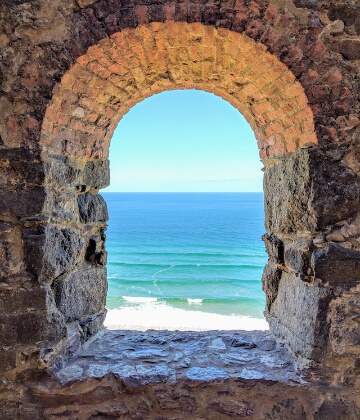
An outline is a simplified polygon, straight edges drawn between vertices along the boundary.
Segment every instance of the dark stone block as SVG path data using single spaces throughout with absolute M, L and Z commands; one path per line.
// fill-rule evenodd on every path
M 303 406 L 300 401 L 296 398 L 290 398 L 276 404 L 268 415 L 267 420 L 280 420 L 289 419 L 304 420 L 308 420 Z
M 319 231 L 329 225 L 348 218 L 356 214 L 359 208 L 359 189 L 357 185 L 358 179 L 356 175 L 349 167 L 342 163 L 332 159 L 319 149 L 310 148 L 308 149 L 300 149 L 295 153 L 284 157 L 278 162 L 266 168 L 264 178 L 265 208 L 266 219 L 265 224 L 268 232 L 279 233 L 289 233 L 301 231 Z
M 271 261 L 277 264 L 283 264 L 284 262 L 284 245 L 282 241 L 273 234 L 266 234 L 262 236 L 262 240 L 264 241 L 269 259 Z
M 81 235 L 77 232 L 67 228 L 59 229 L 57 227 L 53 227 L 46 230 L 46 242 L 44 256 L 46 263 L 46 271 L 52 276 L 57 277 L 72 268 L 83 251 L 85 245 L 85 241 Z
M 80 339 L 82 343 L 86 342 L 88 340 L 92 337 L 102 328 L 105 318 L 107 310 L 106 310 L 94 316 L 93 316 L 81 321 L 79 324 L 82 332 L 81 333 Z
M 13 184 L 13 180 L 16 179 L 18 183 L 38 184 L 42 184 L 45 178 L 45 170 L 43 162 L 37 160 L 33 161 L 31 159 L 31 155 L 27 157 L 30 160 L 26 160 L 26 156 L 21 156 L 20 160 L 19 156 L 9 157 L 10 162 L 9 165 L 0 165 L 0 174 L 1 184 L 6 184 L 10 185 Z
M 266 295 L 266 303 L 267 311 L 269 311 L 273 302 L 274 302 L 276 298 L 278 293 L 278 289 L 282 274 L 282 270 L 273 265 L 267 264 L 264 268 L 262 276 L 262 288 Z
M 341 285 L 347 288 L 354 286 L 360 282 L 360 252 L 351 249 L 343 248 L 340 244 L 334 243 L 330 243 L 323 248 L 316 249 L 313 254 L 311 260 L 312 269 L 316 278 L 321 279 L 324 283 L 328 283 L 331 285 Z
M 316 10 L 320 10 L 324 3 L 327 3 L 323 0 L 294 0 L 294 3 L 297 7 L 302 8 L 307 8 Z
M 281 341 L 298 357 L 299 361 L 303 360 L 304 363 L 320 362 L 326 351 L 328 336 L 329 326 L 327 322 L 327 318 L 329 303 L 332 297 L 332 292 L 331 288 L 310 285 L 287 273 L 283 273 L 280 281 L 276 298 L 272 304 L 270 310 L 266 314 L 271 330 L 274 336 Z
M 96 222 L 99 221 L 104 222 L 108 220 L 108 215 L 107 206 L 105 201 L 102 196 L 97 194 L 93 195 L 89 193 L 85 193 L 78 196 L 78 204 L 80 220 L 81 222 L 86 223 Z
M 56 156 L 52 156 L 51 161 L 46 164 L 47 179 L 49 183 L 56 185 L 56 187 L 65 186 L 72 186 L 76 181 L 80 173 L 80 169 L 76 167 L 72 164 L 65 159 L 67 158 Z
M 43 179 L 44 171 L 43 173 L 42 166 L 41 156 L 39 151 L 26 148 L 18 147 L 20 148 L 15 148 L 1 149 L 1 154 L 0 161 L 9 161 L 9 168 L 16 171 L 18 175 L 27 179 L 28 175 L 32 179 L 35 173 L 42 173 L 41 179 Z M 30 167 L 28 172 L 27 165 L 31 166 L 34 165 L 33 169 Z
M 13 313 L 22 312 L 25 308 L 28 310 L 37 310 L 46 311 L 48 306 L 47 304 L 48 300 L 48 291 L 44 288 L 35 288 L 26 290 L 22 289 L 9 290 L 5 290 L 1 291 L 0 296 L 0 312 L 9 314 Z
M 96 239 L 98 238 L 90 238 L 85 257 L 87 261 L 91 262 L 94 265 L 106 265 L 107 259 L 107 252 L 105 251 L 104 242 L 101 240 Z
M 330 49 L 343 55 L 346 59 L 351 60 L 356 60 L 360 59 L 360 40 L 358 39 L 342 39 L 344 40 L 335 41 L 337 42 L 328 43 Z
M 51 227 L 42 232 L 34 232 L 24 229 L 23 235 L 24 239 L 25 259 L 30 270 L 40 279 L 50 282 L 55 278 L 69 271 L 76 263 L 84 250 L 85 242 L 80 234 L 68 228 L 60 229 L 57 227 Z
M 0 349 L 0 372 L 8 370 L 13 369 L 16 367 L 16 353 L 14 348 L 9 349 L 11 350 L 6 350 Z
M 105 160 L 101 161 L 88 161 L 85 166 L 83 173 L 82 181 L 84 185 L 94 188 L 99 189 L 107 187 L 110 183 L 110 175 L 109 160 Z
M 346 402 L 339 400 L 332 399 L 330 400 L 324 401 L 320 407 L 314 415 L 314 420 L 339 420 L 337 419 L 346 420 L 351 420 L 359 418 L 359 413 L 355 406 L 351 404 L 347 404 Z
M 42 313 L 27 312 L 25 315 L 24 313 L 13 315 L 0 315 L 0 329 L 2 341 L 2 345 L 6 346 L 23 345 L 27 345 L 34 344 L 40 341 L 44 341 L 49 344 L 56 343 L 66 336 L 66 329 L 63 322 L 63 317 L 58 312 Z
M 245 401 L 223 401 L 225 402 L 216 401 L 207 406 L 207 411 L 212 412 L 218 413 L 227 417 L 239 418 L 244 417 L 252 417 L 253 411 L 253 407 L 249 402 Z
M 302 279 L 307 280 L 312 273 L 310 261 L 311 255 L 311 245 L 304 240 L 304 243 L 290 243 L 292 244 L 285 243 L 284 261 L 287 268 Z
M 0 213 L 10 213 L 19 218 L 33 216 L 41 214 L 43 210 L 46 197 L 46 190 L 42 187 L 19 188 L 17 190 L 5 188 L 0 191 Z
M 105 305 L 107 289 L 106 268 L 99 267 L 81 271 L 74 272 L 67 277 L 58 280 L 54 285 L 54 292 L 56 304 L 61 313 L 65 316 L 67 322 L 78 320 L 79 321 L 85 318 L 101 312 L 105 309 Z

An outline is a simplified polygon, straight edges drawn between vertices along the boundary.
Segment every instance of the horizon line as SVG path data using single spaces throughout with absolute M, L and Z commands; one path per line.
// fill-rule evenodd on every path
M 258 193 L 264 193 L 264 191 L 102 191 L 100 190 L 101 193 L 117 193 L 138 194 L 152 194 L 156 193 L 161 194 L 161 193 L 168 194 L 222 194 L 247 193 L 253 194 Z

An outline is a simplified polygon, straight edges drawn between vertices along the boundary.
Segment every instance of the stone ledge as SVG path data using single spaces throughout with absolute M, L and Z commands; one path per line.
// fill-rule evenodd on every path
M 258 331 L 211 331 L 197 332 L 163 331 L 149 330 L 145 332 L 126 330 L 104 330 L 74 357 L 67 360 L 63 368 L 55 372 L 55 376 L 64 385 L 89 378 L 101 378 L 111 373 L 130 385 L 135 386 L 166 382 L 175 383 L 179 380 L 206 381 L 222 381 L 232 378 L 237 379 L 273 381 L 288 384 L 300 385 L 306 383 L 297 370 L 293 359 L 285 349 L 278 345 L 268 332 Z

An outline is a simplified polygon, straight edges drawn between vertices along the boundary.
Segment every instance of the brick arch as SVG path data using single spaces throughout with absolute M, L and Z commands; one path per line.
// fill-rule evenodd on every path
M 111 137 L 118 122 L 131 107 L 148 96 L 167 90 L 193 88 L 214 93 L 228 101 L 244 115 L 254 130 L 262 159 L 293 152 L 302 146 L 317 143 L 312 112 L 303 88 L 286 65 L 282 63 L 262 44 L 253 40 L 246 35 L 197 23 L 170 22 L 162 23 L 153 23 L 118 32 L 90 47 L 86 54 L 79 57 L 54 90 L 52 102 L 48 106 L 42 128 L 41 144 L 46 149 L 74 156 L 84 156 L 90 158 L 106 158 Z
M 126 27 L 94 42 L 81 54 L 55 87 L 42 123 L 40 141 L 46 168 L 46 198 L 44 211 L 48 219 L 44 239 L 44 259 L 37 264 L 37 276 L 51 287 L 51 309 L 62 320 L 56 325 L 71 328 L 75 325 L 82 341 L 99 330 L 105 316 L 106 278 L 105 234 L 107 215 L 106 204 L 97 191 L 109 184 L 108 167 L 108 150 L 113 131 L 123 115 L 138 102 L 149 96 L 166 90 L 192 88 L 213 92 L 228 101 L 244 115 L 254 130 L 265 167 L 264 181 L 265 201 L 265 227 L 268 233 L 264 237 L 269 256 L 269 264 L 264 268 L 263 287 L 266 293 L 266 315 L 273 333 L 304 364 L 319 364 L 323 357 L 322 347 L 327 345 L 329 330 L 328 314 L 332 291 L 321 283 L 316 283 L 312 258 L 316 253 L 311 242 L 319 232 L 356 214 L 359 196 L 355 173 L 334 155 L 324 153 L 327 136 L 320 137 L 321 121 L 314 113 L 316 103 L 299 81 L 299 68 L 283 62 L 248 29 L 242 33 L 197 22 L 169 21 L 145 23 L 132 28 Z M 54 264 L 52 250 L 59 241 L 61 257 Z M 30 251 L 28 257 L 30 268 L 36 259 L 36 255 Z M 261 31 L 265 41 L 271 38 L 271 32 Z M 305 329 L 302 320 L 307 322 Z

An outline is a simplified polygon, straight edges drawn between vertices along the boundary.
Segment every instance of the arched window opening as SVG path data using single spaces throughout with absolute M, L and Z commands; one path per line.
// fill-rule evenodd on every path
M 151 97 L 133 107 L 120 123 L 114 134 L 110 149 L 111 185 L 104 192 L 110 216 L 107 237 L 109 291 L 107 298 L 108 315 L 105 324 L 108 328 L 201 330 L 212 329 L 267 329 L 267 324 L 263 316 L 265 296 L 261 288 L 261 274 L 267 259 L 261 237 L 264 230 L 264 218 L 261 163 L 253 131 L 242 115 L 226 101 L 212 94 L 201 91 L 185 90 L 165 92 Z

